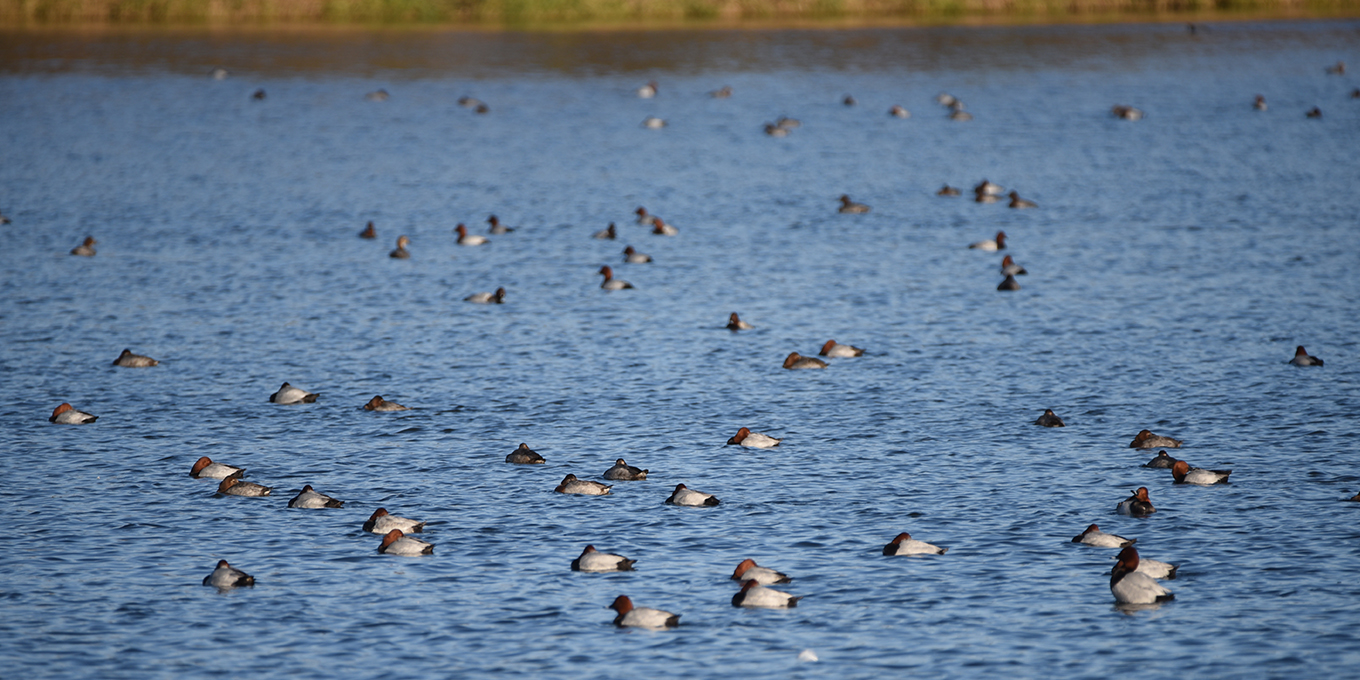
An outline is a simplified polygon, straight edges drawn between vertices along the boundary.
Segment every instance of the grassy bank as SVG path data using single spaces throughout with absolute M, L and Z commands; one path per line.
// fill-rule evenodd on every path
M 565 24 L 731 23 L 791 20 L 888 19 L 935 22 L 985 17 L 1012 17 L 1018 20 L 1069 20 L 1083 16 L 1102 17 L 1125 15 L 1129 18 L 1245 14 L 1287 16 L 1360 16 L 1360 0 L 0 0 L 0 24 L 12 26 L 113 24 L 230 25 L 257 24 L 451 24 L 490 26 L 523 26 Z

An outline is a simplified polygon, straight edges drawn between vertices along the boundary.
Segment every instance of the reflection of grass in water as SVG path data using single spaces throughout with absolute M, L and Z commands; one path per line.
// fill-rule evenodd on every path
M 606 24 L 664 22 L 720 23 L 747 20 L 819 20 L 892 18 L 935 22 L 977 17 L 1053 18 L 1060 19 L 1087 16 L 1138 18 L 1170 14 L 1254 12 L 1354 16 L 1360 12 L 1360 0 L 0 0 L 0 23 L 222 23 L 243 24 L 264 22 L 425 24 L 442 23 L 505 26 L 543 26 L 583 23 Z

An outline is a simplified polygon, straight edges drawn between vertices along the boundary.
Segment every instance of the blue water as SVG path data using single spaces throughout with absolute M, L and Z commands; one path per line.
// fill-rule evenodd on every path
M 1191 37 L 1181 25 L 539 34 L 430 32 L 0 32 L 0 210 L 14 221 L 0 227 L 0 414 L 0 675 L 7 677 L 773 677 L 1329 677 L 1356 673 L 1360 590 L 1360 471 L 1360 271 L 1356 258 L 1360 77 L 1323 72 L 1339 59 L 1360 67 L 1360 22 L 1222 23 Z M 1114 552 L 1069 542 L 1091 522 L 1137 540 L 1143 555 L 1180 565 L 1173 603 L 1141 612 L 1116 609 L 1107 582 Z M 1181 488 L 1127 444 L 1141 428 L 1186 440 L 1178 455 L 1201 467 L 1234 469 L 1231 485 Z M 789 612 L 733 609 L 732 570 L 746 556 L 796 577 L 784 590 L 807 598 Z M 359 526 L 376 507 L 427 520 L 433 557 L 385 557 Z M 200 455 L 248 469 L 247 479 L 277 488 L 269 499 L 220 497 L 187 470 Z M 618 595 L 683 615 L 677 631 L 616 631 L 606 606 Z M 599 498 L 553 494 L 565 473 L 596 480 L 620 456 L 652 473 Z M 986 177 L 1040 204 L 1027 212 L 933 195 L 944 182 L 967 189 Z M 999 255 L 965 248 L 1002 228 L 1025 275 L 1020 292 L 997 293 Z M 812 355 L 829 338 L 869 350 L 817 372 L 780 369 L 789 351 Z M 568 571 L 586 543 L 639 560 L 635 572 L 604 575 Z M 256 576 L 257 586 L 222 594 L 199 584 L 220 558 Z M 883 558 L 880 547 L 900 532 L 950 548 L 944 557 Z M 491 212 L 519 229 L 476 249 L 454 245 L 456 222 L 483 234 Z M 661 504 L 678 481 L 723 499 L 719 508 L 685 509 Z M 304 483 L 347 502 L 339 511 L 285 508 Z M 1160 512 L 1144 520 L 1116 515 L 1115 503 L 1145 485 Z M 741 425 L 786 439 L 769 452 L 723 446 Z M 322 395 L 315 405 L 275 406 L 267 398 L 284 380 Z M 56 426 L 45 419 L 63 400 L 100 417 L 92 426 Z M 678 237 L 652 236 L 630 219 L 640 204 L 678 227 Z M 963 99 L 975 120 L 951 123 L 932 97 L 945 90 Z M 162 361 L 148 370 L 109 366 L 124 346 Z M 784 140 L 764 136 L 760 126 L 786 114 L 804 123 Z M 546 456 L 545 467 L 502 462 L 520 441 Z M 415 409 L 389 415 L 358 409 L 375 393 Z M 1322 369 L 1286 365 L 1298 344 L 1327 361 Z M 506 305 L 478 306 L 463 296 L 506 287 Z M 836 214 L 842 192 L 874 207 L 868 215 Z M 600 291 L 603 263 L 637 289 Z M 1065 430 L 1032 426 L 1045 407 L 1067 419 Z M 657 261 L 625 266 L 619 252 L 629 243 Z M 66 254 L 88 234 L 99 240 L 94 259 Z M 721 328 L 733 310 L 757 328 L 737 335 Z M 399 234 L 411 236 L 409 261 L 386 257 Z M 1146 111 L 1138 123 L 1112 118 L 1114 103 Z M 486 116 L 456 105 L 465 94 L 489 103 Z M 633 89 L 654 78 L 661 94 L 641 101 Z M 614 220 L 620 241 L 589 238 Z M 662 131 L 640 126 L 649 114 L 670 122 Z M 373 219 L 378 241 L 355 237 Z M 704 95 L 729 84 L 728 101 Z

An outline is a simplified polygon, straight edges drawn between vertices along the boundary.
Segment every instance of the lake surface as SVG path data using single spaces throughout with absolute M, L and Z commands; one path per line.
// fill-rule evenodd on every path
M 538 34 L 427 32 L 0 31 L 0 210 L 14 221 L 0 227 L 0 507 L 12 524 L 0 534 L 0 676 L 57 678 L 816 677 L 1324 677 L 1353 675 L 1360 660 L 1360 504 L 1342 501 L 1360 491 L 1360 270 L 1356 254 L 1360 76 L 1323 72 L 1340 59 L 1360 68 L 1360 21 L 1217 24 L 1191 35 L 1180 25 Z M 1181 565 L 1173 603 L 1139 612 L 1116 608 L 1107 583 L 1114 552 L 1071 543 L 1089 523 L 1137 540 L 1143 556 Z M 1176 455 L 1200 467 L 1234 469 L 1230 485 L 1182 487 L 1127 444 L 1141 428 L 1186 440 Z M 796 610 L 734 609 L 732 570 L 745 557 L 792 575 Z M 432 557 L 387 557 L 359 526 L 376 507 L 427 520 Z M 222 497 L 187 472 L 205 454 L 277 489 L 268 499 Z M 676 631 L 615 630 L 606 606 L 618 595 L 683 615 Z M 596 480 L 620 456 L 652 473 L 598 498 L 553 493 L 566 473 Z M 830 338 L 869 350 L 817 372 L 780 369 L 789 351 L 812 355 Z M 639 560 L 634 573 L 575 574 L 567 567 L 586 543 Z M 1000 255 L 966 248 L 1001 229 L 1024 275 L 1020 292 L 996 292 Z M 1033 211 L 974 203 L 968 190 L 986 177 L 1038 203 Z M 220 558 L 256 576 L 256 587 L 223 593 L 199 584 Z M 880 548 L 900 531 L 950 549 L 943 557 L 884 558 Z M 482 234 L 492 212 L 518 229 L 476 249 L 455 245 L 456 223 Z M 304 483 L 347 502 L 341 510 L 286 509 Z M 662 505 L 678 482 L 722 498 L 716 509 Z M 1143 485 L 1160 511 L 1146 520 L 1116 515 L 1115 504 Z M 723 446 L 742 425 L 785 439 L 772 451 Z M 267 400 L 284 380 L 322 395 L 314 405 L 276 406 Z M 100 416 L 91 426 L 53 426 L 46 418 L 63 401 Z M 680 235 L 655 237 L 631 219 L 638 205 L 667 219 Z M 933 99 L 942 90 L 962 98 L 974 120 L 954 123 Z M 125 346 L 162 362 L 145 370 L 109 366 Z M 520 441 L 546 456 L 545 467 L 503 463 Z M 361 411 L 374 393 L 414 408 L 398 414 Z M 1297 344 L 1327 361 L 1321 369 L 1286 365 Z M 760 130 L 783 114 L 803 124 L 782 140 Z M 482 307 L 462 297 L 506 287 L 507 304 Z M 868 215 L 837 214 L 841 193 L 873 206 Z M 601 264 L 637 288 L 601 291 Z M 1031 425 L 1046 407 L 1067 419 L 1063 430 Z M 87 234 L 99 239 L 93 259 L 67 255 Z M 625 244 L 655 256 L 653 264 L 622 264 Z M 736 335 L 722 328 L 733 310 L 756 327 Z M 1113 104 L 1142 108 L 1141 122 L 1114 119 Z M 387 257 L 401 234 L 410 236 L 410 260 Z M 488 103 L 485 116 L 458 106 L 461 95 Z M 633 94 L 648 79 L 661 85 L 653 100 Z M 964 198 L 934 196 L 943 183 L 964 188 Z M 589 238 L 613 220 L 619 241 Z M 370 219 L 380 238 L 356 238 Z

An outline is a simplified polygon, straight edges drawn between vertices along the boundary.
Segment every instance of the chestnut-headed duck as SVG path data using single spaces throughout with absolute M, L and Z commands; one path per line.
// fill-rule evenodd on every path
M 763 130 L 767 135 L 778 138 L 787 137 L 790 133 L 790 129 L 774 124 L 767 123 L 763 126 Z
M 620 555 L 604 553 L 599 552 L 593 545 L 586 545 L 579 557 L 571 562 L 571 571 L 593 572 L 631 571 L 637 560 L 627 559 Z
M 393 529 L 385 534 L 378 549 L 379 554 L 387 554 L 407 556 L 417 556 L 433 553 L 434 545 L 428 542 L 407 536 L 399 529 Z
M 363 531 L 371 533 L 385 535 L 394 529 L 401 531 L 405 534 L 422 532 L 426 522 L 392 515 L 384 508 L 378 508 L 363 525 Z
M 373 221 L 368 221 L 365 229 L 359 233 L 359 237 L 366 239 L 376 239 L 377 235 Z
M 844 194 L 838 198 L 842 205 L 838 209 L 838 213 L 857 214 L 868 213 L 871 209 L 868 205 L 852 201 L 848 195 Z
M 464 301 L 480 304 L 503 304 L 506 293 L 504 287 L 499 287 L 494 293 L 488 292 L 483 292 L 475 293 L 464 298 Z
M 1257 110 L 1263 111 L 1267 110 L 1267 105 L 1264 96 L 1260 95 L 1256 95 L 1253 106 Z
M 1016 291 L 1021 289 L 1020 285 L 1013 275 L 1007 275 L 1004 279 L 997 287 L 997 291 Z
M 863 356 L 865 349 L 837 343 L 833 339 L 827 341 L 818 353 L 822 356 L 847 358 Z
M 741 582 L 754 580 L 761 585 L 769 585 L 779 583 L 790 583 L 793 578 L 775 570 L 758 566 L 753 559 L 748 558 L 740 562 L 730 579 Z
M 76 410 L 68 403 L 63 403 L 54 409 L 53 413 L 49 418 L 49 422 L 60 424 L 86 424 L 95 422 L 98 418 L 98 416 Z
M 648 263 L 653 261 L 652 256 L 636 251 L 632 246 L 627 246 L 623 251 L 625 263 Z
M 1065 422 L 1050 409 L 1046 409 L 1042 415 L 1033 424 L 1045 427 L 1065 427 Z
M 305 485 L 299 494 L 288 502 L 288 507 L 306 509 L 339 508 L 343 507 L 344 502 L 324 494 L 315 491 L 311 485 Z
M 1330 75 L 1345 75 L 1346 71 L 1346 66 L 1344 61 L 1339 61 L 1334 65 L 1326 67 L 1325 72 Z
M 1185 460 L 1179 460 L 1173 464 L 1172 469 L 1174 483 L 1179 484 L 1208 485 L 1227 483 L 1232 470 L 1212 470 L 1197 468 L 1192 468 Z
M 1106 548 L 1120 548 L 1133 545 L 1137 539 L 1129 539 L 1116 535 L 1102 532 L 1096 524 L 1092 524 L 1080 534 L 1070 540 L 1071 542 Z
M 1027 275 L 1027 271 L 1022 267 L 1014 263 L 1012 256 L 1006 255 L 1003 259 L 1000 268 L 1000 273 L 1004 275 L 1014 276 L 1023 275 Z
M 1137 572 L 1158 580 L 1175 580 L 1178 567 L 1179 566 L 1140 556 L 1138 565 L 1136 569 Z
M 646 129 L 660 129 L 666 127 L 667 123 L 665 120 L 654 116 L 650 116 L 645 118 L 642 124 Z
M 267 94 L 264 89 L 260 88 L 255 91 L 252 95 L 252 100 L 257 101 L 262 101 L 267 98 Z
M 636 93 L 638 97 L 646 99 L 654 97 L 658 91 L 658 84 L 654 81 L 649 81 L 647 84 L 637 89 Z
M 191 468 L 190 476 L 199 479 L 205 479 L 220 480 L 228 478 L 241 478 L 246 470 L 215 462 L 204 455 L 198 459 Z
M 1146 487 L 1139 487 L 1131 496 L 1118 504 L 1117 509 L 1120 514 L 1136 517 L 1144 517 L 1157 512 L 1151 503 Z
M 269 401 L 272 403 L 281 404 L 313 403 L 317 401 L 319 393 L 310 393 L 298 388 L 291 386 L 287 381 L 281 385 L 278 391 L 270 395 Z
M 1012 191 L 1007 195 L 1010 198 L 1009 207 L 1015 209 L 1038 208 L 1037 203 L 1021 198 L 1017 191 Z
M 93 237 L 87 236 L 84 240 L 82 244 L 69 251 L 71 255 L 90 257 L 96 255 L 96 251 L 93 246 L 98 242 Z
M 365 96 L 366 101 L 380 102 L 387 101 L 391 95 L 384 89 L 380 89 L 375 91 L 367 93 Z
M 1121 551 L 1114 567 L 1111 572 L 1110 589 L 1117 602 L 1124 604 L 1149 604 L 1173 600 L 1175 595 L 1159 584 L 1151 577 L 1138 571 L 1140 558 L 1136 549 L 1129 545 Z
M 611 221 L 606 229 L 595 232 L 591 238 L 613 240 L 617 238 L 617 233 L 615 224 Z
M 980 241 L 969 244 L 968 248 L 972 249 L 976 249 L 988 252 L 992 252 L 1005 249 L 1006 234 L 1002 231 L 998 231 L 994 239 Z
M 791 352 L 786 358 L 783 363 L 783 368 L 792 370 L 797 369 L 823 369 L 827 367 L 827 363 L 814 357 L 805 357 L 795 352 Z
M 389 257 L 395 259 L 409 259 L 410 255 L 408 250 L 406 248 L 410 241 L 409 237 L 402 235 L 398 237 L 396 244 L 396 248 L 389 253 Z
M 223 479 L 216 490 L 218 494 L 248 497 L 262 497 L 271 495 L 272 488 L 251 482 L 242 481 L 238 478 L 229 476 Z
M 470 96 L 463 96 L 458 99 L 457 103 L 464 108 L 473 109 L 477 109 L 477 108 L 485 105 L 482 101 Z
M 972 121 L 973 116 L 966 111 L 959 109 L 953 109 L 949 115 L 949 119 L 953 121 L 962 122 Z
M 631 283 L 613 278 L 612 269 L 608 266 L 603 266 L 598 273 L 603 275 L 604 279 L 600 288 L 607 290 L 613 290 L 630 289 L 634 287 Z
M 717 506 L 721 501 L 712 495 L 689 489 L 682 483 L 677 485 L 669 498 L 663 502 L 666 504 L 695 507 L 708 506 Z
M 363 410 L 382 412 L 392 412 L 410 410 L 410 408 L 384 399 L 379 395 L 375 395 L 370 401 L 363 405 Z
M 1322 113 L 1320 110 L 1320 108 L 1315 106 L 1306 112 L 1306 118 L 1314 119 L 1318 119 L 1322 117 Z
M 468 234 L 466 226 L 460 222 L 456 227 L 455 231 L 458 235 L 457 244 L 461 246 L 476 246 L 488 243 L 490 241 L 485 237 L 480 235 Z
M 159 362 L 151 357 L 132 353 L 130 349 L 124 349 L 120 355 L 112 363 L 112 365 L 126 367 L 148 367 L 157 366 Z
M 1171 469 L 1178 460 L 1170 456 L 1165 450 L 1161 450 L 1153 459 L 1141 466 L 1146 468 Z
M 574 474 L 568 474 L 554 490 L 555 492 L 565 494 L 594 495 L 608 495 L 612 486 L 598 482 L 578 479 Z
M 517 449 L 507 455 L 505 460 L 507 463 L 520 464 L 545 464 L 546 462 L 542 456 L 528 447 L 526 443 L 520 443 Z
M 801 127 L 801 122 L 800 120 L 788 117 L 781 117 L 774 123 L 778 127 L 786 130 L 790 130 Z
M 1143 116 L 1143 112 L 1140 110 L 1131 106 L 1121 105 L 1114 105 L 1111 110 L 1113 115 L 1118 118 L 1131 121 L 1139 121 Z
M 651 233 L 655 235 L 670 236 L 674 236 L 678 234 L 678 229 L 667 223 L 661 217 L 653 216 L 651 220 L 653 228 Z
M 749 330 L 753 328 L 753 326 L 747 322 L 740 319 L 736 312 L 732 312 L 729 317 L 729 321 L 726 328 L 733 331 L 745 330 Z
M 1141 448 L 1145 449 L 1156 448 L 1178 448 L 1182 445 L 1182 441 L 1168 437 L 1157 435 L 1145 429 L 1138 433 L 1129 445 L 1130 448 Z
M 487 221 L 489 225 L 488 233 L 495 235 L 499 235 L 509 233 L 516 230 L 512 227 L 506 226 L 500 222 L 497 216 L 493 214 L 488 217 Z
M 202 584 L 206 586 L 212 586 L 222 589 L 251 586 L 255 584 L 254 577 L 230 566 L 226 560 L 219 560 L 214 571 L 203 579 Z
M 1297 366 L 1321 366 L 1325 365 L 1322 359 L 1309 355 L 1303 346 L 1297 346 L 1295 356 L 1287 363 Z
M 932 554 L 944 555 L 948 549 L 939 547 L 928 543 L 912 539 L 909 533 L 901 533 L 883 548 L 883 556 L 902 556 Z
M 752 433 L 747 427 L 741 427 L 735 435 L 727 440 L 726 445 L 738 445 L 749 448 L 772 448 L 778 445 L 783 439 L 775 438 L 761 433 Z
M 946 184 L 940 189 L 936 193 L 937 196 L 948 197 L 956 197 L 961 195 L 961 190 Z
M 608 607 L 618 613 L 613 622 L 617 627 L 638 627 L 659 630 L 679 626 L 680 615 L 665 611 L 649 608 L 635 607 L 627 596 L 621 595 Z
M 751 579 L 744 582 L 740 591 L 735 594 L 731 600 L 733 606 L 744 607 L 771 608 L 788 608 L 795 607 L 802 596 L 793 596 L 787 593 L 763 586 L 758 581 Z
M 944 92 L 942 92 L 936 95 L 935 100 L 938 104 L 948 107 L 953 106 L 958 101 L 956 97 Z
M 636 222 L 641 225 L 650 225 L 652 222 L 652 215 L 644 208 L 646 207 L 639 206 L 634 212 L 636 216 Z
M 711 98 L 720 99 L 724 99 L 729 98 L 732 94 L 732 88 L 729 86 L 724 86 L 721 88 L 708 93 Z
M 645 480 L 649 471 L 647 470 L 628 465 L 623 458 L 619 458 L 611 468 L 606 471 L 603 475 L 604 479 L 624 481 L 634 481 Z
M 910 118 L 910 112 L 900 105 L 895 105 L 889 108 L 889 115 L 901 119 L 905 119 Z
M 853 106 L 857 105 L 857 100 L 851 95 L 846 94 L 842 101 L 843 105 L 848 106 Z

